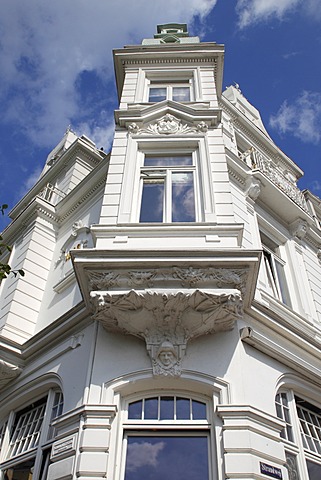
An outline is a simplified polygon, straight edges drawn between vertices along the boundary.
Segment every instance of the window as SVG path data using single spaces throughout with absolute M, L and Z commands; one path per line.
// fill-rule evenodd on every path
M 310 480 L 319 480 L 321 477 L 321 409 L 318 407 L 295 395 L 292 391 L 278 393 L 275 400 L 277 416 L 284 421 L 286 425 L 281 434 L 285 444 L 287 466 L 289 473 L 289 479 L 300 479 L 307 478 Z
M 173 156 L 149 155 L 145 155 L 144 161 L 144 165 L 141 170 L 142 191 L 141 198 L 140 222 L 196 222 L 196 202 L 195 189 L 196 161 L 193 154 L 182 154 Z
M 4 479 L 9 480 L 32 480 L 32 478 L 45 479 L 50 458 L 51 446 L 54 436 L 54 430 L 50 425 L 52 420 L 62 413 L 63 403 L 63 397 L 61 391 L 50 391 L 48 396 L 39 400 L 9 416 L 9 419 L 4 424 L 2 435 L 3 439 L 2 450 L 5 461 L 1 464 L 1 468 L 4 474 Z
M 191 87 L 185 84 L 159 85 L 155 84 L 151 84 L 149 88 L 149 93 L 148 102 L 160 102 L 164 100 L 168 99 L 179 102 L 189 102 L 191 99 Z
M 128 415 L 124 425 L 124 440 L 126 455 L 124 463 L 124 480 L 136 480 L 144 478 L 153 478 L 153 480 L 162 480 L 168 477 L 187 480 L 194 480 L 198 478 L 209 480 L 209 424 L 207 418 L 207 407 L 205 403 L 197 399 L 188 398 L 183 396 L 162 395 L 158 396 L 148 397 L 129 403 L 128 408 Z
M 265 235 L 261 233 L 261 239 L 263 251 L 263 256 L 262 260 L 264 269 L 265 279 L 265 285 L 269 293 L 290 307 L 291 307 L 291 302 L 285 274 L 285 262 L 281 259 L 278 245 Z

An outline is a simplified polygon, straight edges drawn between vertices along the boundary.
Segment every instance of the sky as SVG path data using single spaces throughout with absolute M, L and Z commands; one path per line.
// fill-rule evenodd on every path
M 37 180 L 49 153 L 62 137 L 68 126 L 78 135 L 85 134 L 95 141 L 97 147 L 109 150 L 113 132 L 113 109 L 118 108 L 111 49 L 141 43 L 143 38 L 153 38 L 157 24 L 172 22 L 187 23 L 190 35 L 199 35 L 202 41 L 214 41 L 225 46 L 225 60 L 223 88 L 235 83 L 239 85 L 244 96 L 260 111 L 264 124 L 276 144 L 304 170 L 305 174 L 298 185 L 321 197 L 321 54 L 321 0 L 166 0 L 166 9 L 162 0 L 0 0 L 1 11 L 0 24 L 0 181 L 1 191 L 0 204 L 7 203 L 10 210 Z M 0 216 L 0 230 L 8 223 L 8 219 Z

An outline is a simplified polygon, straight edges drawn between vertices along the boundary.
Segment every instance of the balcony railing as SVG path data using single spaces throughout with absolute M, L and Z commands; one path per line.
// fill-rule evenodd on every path
M 47 183 L 47 184 L 39 194 L 38 196 L 51 203 L 55 206 L 60 200 L 66 196 L 66 194 L 53 185 L 49 183 Z
M 259 152 L 253 147 L 252 147 L 239 155 L 242 160 L 253 170 L 258 170 L 292 200 L 304 210 L 308 212 L 308 207 L 304 196 L 300 189 L 280 171 L 272 161 Z

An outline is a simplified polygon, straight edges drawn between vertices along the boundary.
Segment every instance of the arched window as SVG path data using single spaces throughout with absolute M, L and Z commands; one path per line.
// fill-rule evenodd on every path
M 275 400 L 277 416 L 285 422 L 285 427 L 281 433 L 281 436 L 284 442 L 287 462 L 287 466 L 289 473 L 289 480 L 296 480 L 306 478 L 310 480 L 319 480 L 321 477 L 321 408 L 296 395 L 293 391 L 285 391 L 277 394 Z
M 47 478 L 46 476 L 50 458 L 51 448 L 55 434 L 54 428 L 51 425 L 52 420 L 61 414 L 63 409 L 63 393 L 59 390 L 50 390 L 47 396 L 41 398 L 23 408 L 11 412 L 2 424 L 1 431 L 2 435 L 1 456 L 1 469 L 5 480 L 19 479 L 20 480 L 29 480 L 32 478 L 43 480 Z
M 183 395 L 162 394 L 160 395 L 146 396 L 137 400 L 131 401 L 127 404 L 127 414 L 123 424 L 124 434 L 123 477 L 126 480 L 133 480 L 153 478 L 153 480 L 162 480 L 168 477 L 178 479 L 191 480 L 197 478 L 204 480 L 209 479 L 210 464 L 211 438 L 210 432 L 209 409 L 207 403 L 200 398 L 194 398 Z

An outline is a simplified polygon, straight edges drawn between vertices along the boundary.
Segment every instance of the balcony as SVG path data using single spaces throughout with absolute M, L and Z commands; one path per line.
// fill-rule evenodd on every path
M 239 154 L 240 159 L 246 163 L 253 171 L 259 171 L 277 187 L 281 191 L 285 194 L 296 204 L 302 208 L 305 212 L 309 213 L 308 207 L 304 195 L 294 182 L 288 179 L 284 174 L 273 162 L 273 161 L 264 156 L 262 153 L 257 151 L 254 147 L 251 147 L 244 152 Z
M 66 193 L 60 190 L 56 187 L 50 183 L 47 183 L 46 185 L 41 191 L 38 195 L 41 198 L 47 201 L 53 205 L 55 205 L 66 196 Z

